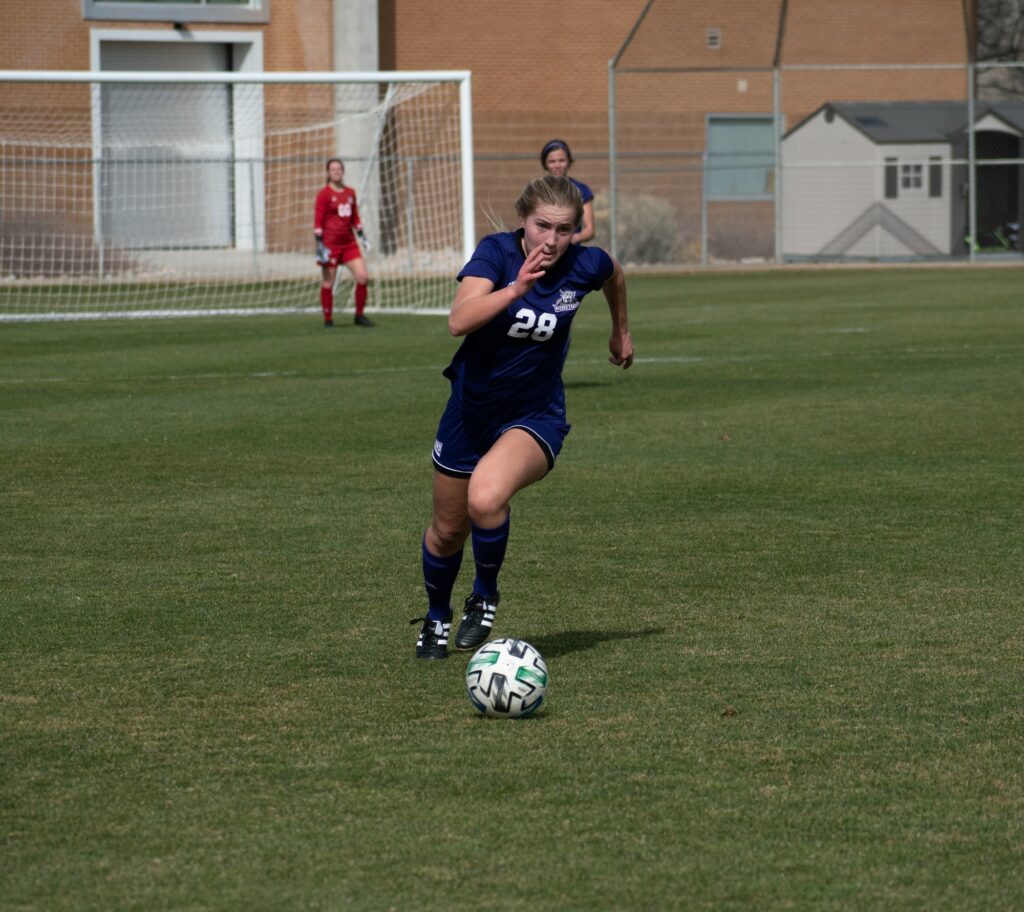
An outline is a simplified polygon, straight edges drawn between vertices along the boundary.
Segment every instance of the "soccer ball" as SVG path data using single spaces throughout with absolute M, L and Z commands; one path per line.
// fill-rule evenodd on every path
M 526 641 L 510 638 L 502 638 L 485 643 L 471 658 L 467 667 L 466 682 L 468 695 L 475 707 L 486 716 L 500 718 L 515 718 L 527 716 L 536 711 L 543 701 L 547 690 L 548 678 L 547 666 L 541 654 Z

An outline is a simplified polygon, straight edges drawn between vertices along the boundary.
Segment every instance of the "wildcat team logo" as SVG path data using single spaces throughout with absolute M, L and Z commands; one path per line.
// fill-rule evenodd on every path
M 556 312 L 560 313 L 574 310 L 578 308 L 580 302 L 576 298 L 576 291 L 571 289 L 562 289 L 559 293 L 559 299 L 552 305 L 552 309 Z
M 443 446 L 442 442 L 439 440 L 435 440 L 433 448 L 435 455 L 439 457 L 441 454 Z

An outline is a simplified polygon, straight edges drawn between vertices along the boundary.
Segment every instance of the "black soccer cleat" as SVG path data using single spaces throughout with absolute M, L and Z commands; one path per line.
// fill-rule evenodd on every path
M 358 326 L 367 327 L 372 327 L 376 325 L 376 324 L 364 315 L 358 315 L 354 317 L 354 324 Z
M 465 612 L 458 628 L 455 640 L 455 647 L 461 650 L 473 649 L 481 644 L 490 635 L 493 625 L 496 610 L 500 600 L 500 595 L 496 594 L 492 597 L 485 597 L 474 592 L 465 602 Z
M 432 620 L 424 617 L 411 620 L 410 624 L 423 623 L 416 645 L 416 657 L 420 659 L 446 659 L 448 654 L 447 646 L 451 625 L 451 621 Z
M 324 320 L 324 326 L 325 328 L 329 328 L 333 327 L 333 319 L 328 318 Z

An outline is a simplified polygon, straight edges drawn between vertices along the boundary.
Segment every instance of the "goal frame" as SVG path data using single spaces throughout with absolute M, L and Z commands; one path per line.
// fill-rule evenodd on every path
M 188 71 L 5 70 L 4 70 L 0 70 L 0 84 L 21 83 L 90 84 L 97 90 L 104 84 L 249 85 L 256 86 L 279 85 L 317 85 L 407 83 L 454 83 L 458 86 L 459 106 L 459 141 L 461 208 L 461 239 L 463 263 L 471 257 L 476 245 L 471 75 L 469 70 L 292 72 L 238 71 L 200 72 Z M 25 317 L 0 315 L 0 322 Z M 94 123 L 93 148 L 98 142 L 97 130 Z M 73 319 L 77 315 L 69 314 L 64 318 Z

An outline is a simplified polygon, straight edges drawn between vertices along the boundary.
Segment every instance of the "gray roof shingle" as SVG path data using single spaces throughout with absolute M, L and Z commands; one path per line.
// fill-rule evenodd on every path
M 906 101 L 902 102 L 831 102 L 824 105 L 787 133 L 792 135 L 822 110 L 831 110 L 876 143 L 948 142 L 966 129 L 968 112 L 966 101 Z M 1024 102 L 1009 101 L 993 102 L 984 101 L 975 103 L 976 122 L 991 113 L 1024 133 Z

